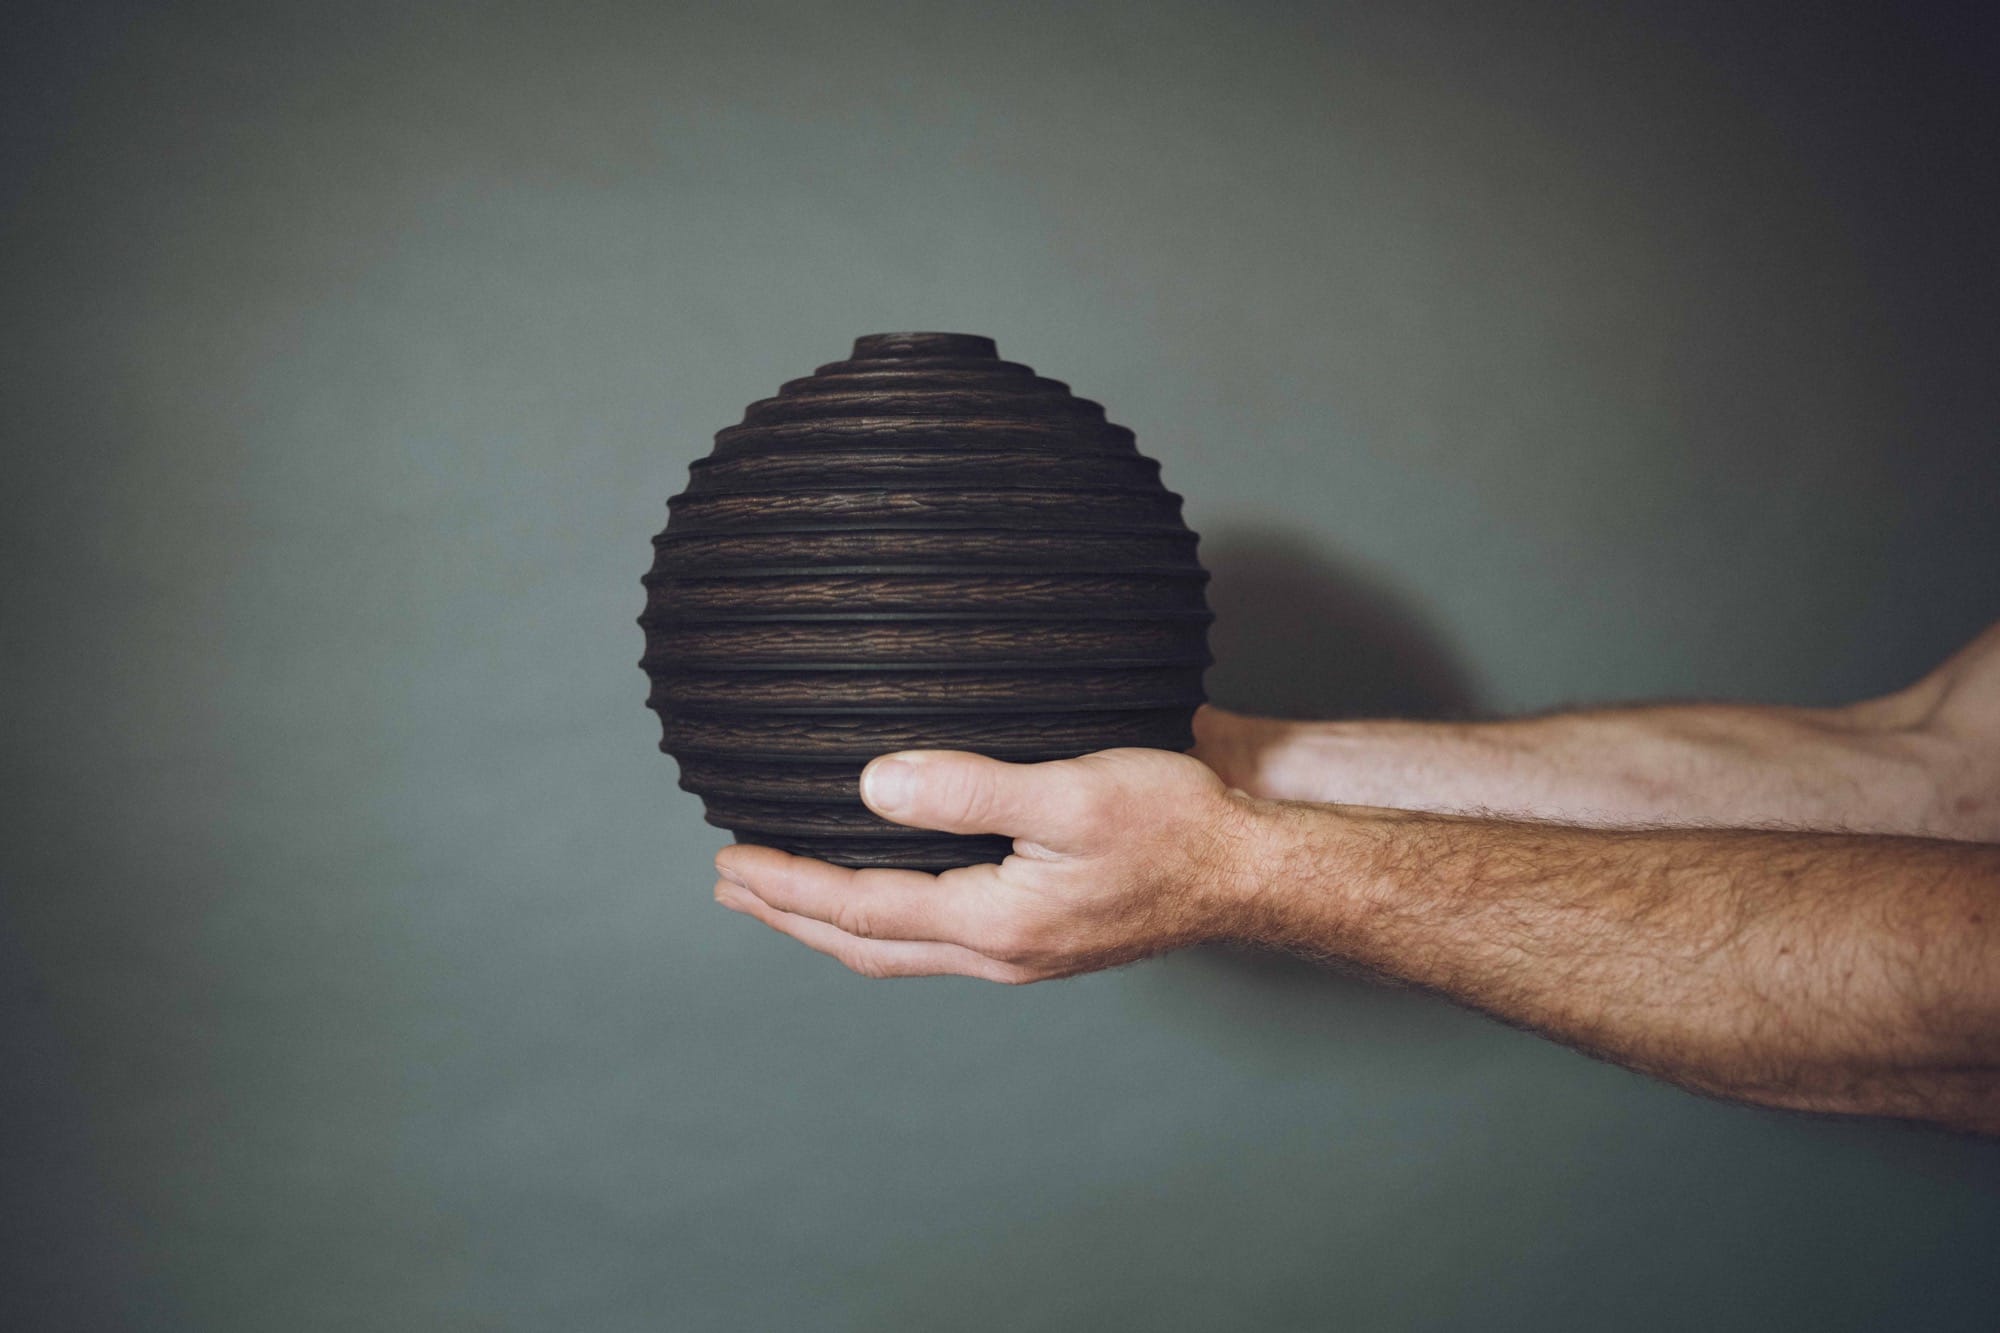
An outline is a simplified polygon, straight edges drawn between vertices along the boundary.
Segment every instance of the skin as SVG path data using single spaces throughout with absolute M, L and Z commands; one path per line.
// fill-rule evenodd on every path
M 2000 1134 L 2000 625 L 1917 684 L 1892 696 L 1832 710 L 1683 704 L 1477 724 L 1281 722 L 1203 709 L 1192 755 L 1128 748 L 1028 766 L 945 750 L 878 757 L 862 775 L 863 799 L 884 818 L 920 827 L 1014 838 L 1005 861 L 932 875 L 893 869 L 851 870 L 761 847 L 734 845 L 719 853 L 717 899 L 871 977 L 959 974 L 1013 985 L 1094 971 L 1207 940 L 1236 939 L 1352 963 L 1446 995 L 1590 1053 L 1712 1095 L 1802 1110 L 1903 1117 Z

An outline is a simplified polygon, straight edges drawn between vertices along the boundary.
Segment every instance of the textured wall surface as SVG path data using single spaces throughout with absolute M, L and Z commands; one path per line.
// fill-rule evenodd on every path
M 0 658 L 8 704 L 0 793 L 0 1326 L 41 1329 L 1693 1328 L 1990 1328 L 2000 1296 L 2000 1145 L 1714 1105 L 1419 996 L 1286 964 L 1205 950 L 1048 987 L 867 982 L 711 904 L 713 831 L 656 750 L 634 617 L 661 504 L 742 407 L 878 329 L 965 329 L 1105 404 L 1163 464 L 1216 573 L 1218 699 L 1281 712 L 1494 712 L 1666 695 L 1828 702 L 1900 685 L 2000 613 L 1992 35 L 1916 6 L 1661 5 L 1143 5 L 10 6 L 3 41 Z

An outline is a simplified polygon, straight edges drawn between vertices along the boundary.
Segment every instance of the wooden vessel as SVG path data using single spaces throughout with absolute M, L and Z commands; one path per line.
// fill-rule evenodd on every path
M 1000 360 L 992 340 L 966 334 L 908 333 L 859 337 L 850 356 L 786 384 L 716 436 L 713 452 L 691 464 L 688 488 L 672 499 L 645 584 L 645 668 L 666 751 L 679 761 L 682 787 L 703 797 L 708 821 L 748 841 L 842 864 L 942 869 L 1004 858 L 1010 840 L 914 830 L 879 819 L 859 801 L 857 775 L 871 757 L 901 748 L 958 748 L 1016 761 L 1042 761 L 1127 745 L 1186 750 L 1208 660 L 1205 574 L 1176 496 L 1126 428 L 1108 423 L 1102 408 L 1022 365 Z

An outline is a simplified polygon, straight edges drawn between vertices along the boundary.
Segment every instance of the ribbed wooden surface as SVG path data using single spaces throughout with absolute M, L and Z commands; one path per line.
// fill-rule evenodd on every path
M 934 870 L 1004 858 L 1009 840 L 913 830 L 878 819 L 859 801 L 857 776 L 869 758 L 895 749 L 951 747 L 1022 761 L 1062 758 L 1122 745 L 1186 750 L 1208 658 L 1205 574 L 1175 496 L 1125 428 L 1106 422 L 1102 408 L 998 355 L 989 338 L 916 332 L 860 337 L 852 354 L 748 407 L 742 423 L 719 432 L 713 453 L 691 465 L 688 489 L 673 498 L 645 585 L 646 669 L 666 751 L 680 761 L 682 787 L 703 797 L 709 821 L 753 842 L 852 866 L 889 865 Z

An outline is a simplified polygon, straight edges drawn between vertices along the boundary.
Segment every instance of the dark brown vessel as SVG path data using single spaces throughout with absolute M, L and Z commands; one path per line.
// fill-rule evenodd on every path
M 1021 762 L 1062 758 L 1123 745 L 1186 750 L 1208 658 L 1205 574 L 1179 504 L 1128 429 L 1107 422 L 1102 408 L 1022 365 L 1000 360 L 991 339 L 958 333 L 903 333 L 859 337 L 851 355 L 753 404 L 691 468 L 688 489 L 673 498 L 645 585 L 646 669 L 666 751 L 680 762 L 682 787 L 703 797 L 709 820 L 738 838 L 845 865 L 940 869 L 1004 858 L 1010 840 L 918 831 L 881 820 L 859 801 L 857 775 L 870 757 L 905 748 L 956 748 Z

